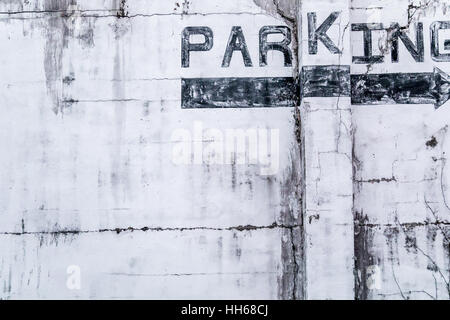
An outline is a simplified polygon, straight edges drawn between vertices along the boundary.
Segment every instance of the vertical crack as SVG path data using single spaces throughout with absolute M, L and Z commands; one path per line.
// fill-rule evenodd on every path
M 294 267 L 293 278 L 293 283 L 292 298 L 293 300 L 297 300 L 297 283 L 298 279 L 299 265 L 298 263 L 296 254 L 297 250 L 295 243 L 293 228 L 290 228 L 290 235 L 292 250 L 293 263 Z

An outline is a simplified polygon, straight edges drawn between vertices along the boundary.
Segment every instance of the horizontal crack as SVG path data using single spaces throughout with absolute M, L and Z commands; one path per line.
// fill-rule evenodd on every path
M 361 183 L 372 183 L 372 184 L 384 182 L 397 182 L 397 179 L 394 177 L 390 178 L 378 178 L 366 180 L 357 180 L 354 182 Z
M 130 98 L 128 99 L 104 99 L 86 100 L 70 99 L 66 99 L 61 102 L 65 103 L 87 103 L 106 102 L 130 102 L 143 101 L 145 100 L 135 99 Z
M 213 272 L 207 273 L 209 272 L 189 273 L 170 273 L 156 274 L 122 273 L 118 272 L 114 273 L 107 273 L 108 275 L 115 276 L 139 277 L 175 277 L 198 276 L 204 276 L 227 275 L 246 275 L 269 274 L 277 274 L 276 270 L 272 272 L 268 271 L 256 271 L 252 272 Z
M 5 15 L 9 16 L 27 14 L 61 14 L 65 17 L 69 17 L 73 16 L 78 17 L 106 18 L 109 17 L 118 18 L 117 15 L 118 10 L 39 10 L 35 11 L 0 11 L 0 15 Z M 153 17 L 176 16 L 199 16 L 222 15 L 258 15 L 267 16 L 263 13 L 253 12 L 218 12 L 202 13 L 196 12 L 198 13 L 165 13 L 143 14 L 138 13 L 134 14 L 129 14 L 124 16 L 120 16 L 121 20 L 122 19 L 141 17 Z M 112 14 L 89 14 L 93 12 L 115 12 Z
M 411 228 L 415 227 L 432 226 L 442 226 L 442 225 L 446 226 L 450 226 L 450 222 L 444 221 L 438 221 L 430 222 L 427 221 L 423 222 L 416 222 L 396 224 L 387 224 L 363 223 L 357 224 L 357 226 L 362 227 L 376 228 L 377 227 L 402 227 Z
M 50 14 L 55 13 L 74 14 L 97 12 L 116 12 L 119 10 L 117 9 L 112 9 L 108 10 L 104 9 L 96 9 L 98 10 L 92 9 L 94 10 L 33 10 L 13 11 L 0 11 L 0 15 L 9 15 L 30 14 L 46 14 L 46 13 Z
M 181 231 L 195 231 L 199 230 L 212 231 L 240 231 L 238 232 L 249 231 L 271 229 L 290 229 L 299 228 L 301 225 L 288 225 L 273 223 L 272 225 L 266 226 L 255 226 L 251 225 L 227 227 L 223 228 L 203 227 L 177 227 L 173 228 L 151 227 L 147 227 L 137 228 L 133 227 L 123 228 L 106 229 L 92 230 L 70 230 L 48 231 L 43 231 L 29 232 L 25 231 L 21 232 L 1 232 L 0 235 L 18 235 L 16 236 L 25 235 L 71 235 L 95 233 L 99 233 L 114 232 L 118 234 L 125 232 L 148 232 Z

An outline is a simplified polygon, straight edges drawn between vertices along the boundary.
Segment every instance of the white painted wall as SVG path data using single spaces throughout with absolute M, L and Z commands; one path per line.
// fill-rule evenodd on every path
M 450 299 L 449 283 L 450 271 L 449 221 L 450 215 L 448 182 L 449 172 L 446 164 L 449 147 L 448 141 L 449 107 L 448 103 L 436 110 L 430 105 L 353 106 L 352 110 L 354 131 L 355 199 L 354 215 L 357 223 L 365 226 L 356 228 L 355 247 L 360 247 L 361 262 L 357 272 L 368 267 L 369 285 L 372 289 L 364 288 L 364 278 L 359 285 L 360 298 L 379 299 Z M 430 24 L 435 21 L 448 21 L 449 1 L 433 1 L 416 9 L 411 6 L 408 14 L 408 5 L 414 3 L 407 1 L 378 1 L 374 3 L 368 1 L 354 0 L 351 21 L 362 22 L 370 17 L 388 25 L 393 21 L 410 28 L 409 36 L 415 43 L 415 26 L 418 21 L 424 23 L 424 37 L 425 59 L 424 63 L 416 63 L 401 42 L 399 63 L 392 63 L 389 49 L 383 64 L 373 64 L 370 73 L 419 72 L 432 72 L 434 66 L 450 74 L 450 64 L 431 60 Z M 386 33 L 374 39 L 374 49 L 386 49 Z M 352 39 L 353 51 L 361 50 L 358 40 L 361 35 L 356 33 Z M 368 72 L 365 65 L 352 65 L 352 73 Z M 449 33 L 443 29 L 440 35 L 442 49 L 444 40 L 449 38 Z M 437 142 L 435 146 L 427 146 L 434 136 Z M 379 9 L 364 10 L 368 3 Z M 378 285 L 371 284 L 376 277 Z M 373 276 L 370 270 L 376 270 Z
M 431 72 L 434 66 L 450 74 L 450 64 L 431 61 L 429 23 L 439 20 L 447 21 L 449 1 L 437 0 L 421 5 L 420 1 L 350 0 L 302 0 L 297 11 L 290 1 L 230 0 L 226 1 L 108 0 L 0 0 L 0 226 L 0 299 L 48 298 L 269 299 L 450 299 L 448 286 L 450 275 L 448 165 L 448 103 L 437 110 L 431 105 L 352 106 L 348 97 L 304 99 L 300 108 L 181 110 L 181 77 L 276 77 L 298 75 L 299 67 L 284 67 L 281 52 L 270 53 L 268 67 L 258 67 L 258 32 L 263 25 L 288 25 L 296 31 L 291 18 L 299 17 L 298 65 L 351 65 L 351 73 Z M 202 145 L 207 148 L 225 143 L 219 136 L 230 129 L 277 130 L 277 152 L 272 150 L 270 159 L 277 169 L 267 175 L 265 164 L 211 164 L 206 152 L 201 164 L 176 164 L 172 154 L 182 146 L 175 137 L 182 131 L 191 136 L 193 150 Z M 425 62 L 418 65 L 400 42 L 400 63 L 391 64 L 384 32 L 374 35 L 374 50 L 386 52 L 386 63 L 371 66 L 351 64 L 351 56 L 361 54 L 361 35 L 351 31 L 350 23 L 369 22 L 413 24 L 416 20 L 424 22 Z M 319 24 L 334 10 L 342 13 L 328 33 L 344 52 L 340 55 L 331 55 L 319 41 L 319 55 L 309 56 L 306 14 L 315 11 Z M 215 35 L 212 51 L 191 54 L 191 68 L 181 68 L 181 33 L 185 26 L 210 26 Z M 235 52 L 230 68 L 220 68 L 232 25 L 242 25 L 254 67 L 245 69 L 239 52 Z M 291 48 L 295 54 L 298 44 L 293 41 Z M 442 32 L 442 39 L 450 38 L 450 33 Z
M 1 298 L 264 298 L 293 297 L 294 261 L 292 239 L 299 231 L 298 206 L 295 199 L 298 155 L 296 150 L 293 110 L 288 108 L 273 109 L 181 110 L 181 77 L 256 76 L 292 76 L 292 68 L 284 68 L 281 53 L 270 54 L 268 68 L 258 68 L 258 31 L 263 25 L 279 25 L 284 22 L 267 14 L 251 1 L 127 1 L 123 11 L 128 17 L 117 18 L 121 1 L 82 1 L 2 1 L 0 5 L 0 37 L 3 44 L 0 51 L 1 97 L 0 143 L 2 150 L 0 158 L 0 258 Z M 206 130 L 251 129 L 278 130 L 279 156 L 279 166 L 269 175 L 261 174 L 267 165 L 230 164 L 208 165 L 206 155 L 203 164 L 175 165 L 172 153 L 178 145 L 172 135 L 182 128 L 195 134 L 195 125 L 203 125 L 205 147 L 212 143 Z M 208 25 L 215 32 L 215 47 L 208 53 L 192 53 L 190 69 L 181 69 L 181 32 L 185 26 Z M 239 54 L 235 53 L 230 69 L 222 69 L 221 64 L 231 28 L 234 24 L 242 26 L 255 67 L 245 69 Z M 80 266 L 81 290 L 71 290 L 66 286 L 68 266 Z

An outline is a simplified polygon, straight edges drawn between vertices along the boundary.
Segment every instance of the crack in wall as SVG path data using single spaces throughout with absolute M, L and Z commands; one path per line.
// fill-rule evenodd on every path
M 83 18 L 122 18 L 129 19 L 141 17 L 148 18 L 154 17 L 177 16 L 181 17 L 187 15 L 184 13 L 147 13 L 149 14 L 141 13 L 136 13 L 130 14 L 128 10 L 125 15 L 120 14 L 122 8 L 116 8 L 114 9 L 98 9 L 88 10 L 84 9 L 56 10 L 41 10 L 7 11 L 0 11 L 0 15 L 8 16 L 8 18 L 12 18 L 17 15 L 40 14 L 44 17 L 53 15 L 62 16 L 76 15 Z M 243 16 L 241 15 L 262 16 L 266 16 L 268 14 L 242 11 L 240 12 L 190 12 L 188 16 L 199 16 L 230 15 Z M 97 13 L 109 12 L 112 14 L 94 14 Z M 28 19 L 41 18 L 39 17 L 31 17 Z M 117 16 L 119 12 L 120 17 Z
M 385 223 L 387 224 L 382 224 L 363 222 L 359 222 L 362 221 L 368 221 L 368 219 L 364 220 L 358 219 L 356 220 L 355 221 L 357 226 L 362 227 L 374 228 L 385 227 L 394 227 L 399 226 L 407 228 L 425 227 L 430 226 L 450 226 L 450 222 L 446 221 L 439 221 L 441 220 L 435 221 L 413 222 L 407 223 L 395 224 Z
M 293 147 L 294 152 L 291 152 L 291 160 L 292 162 L 282 187 L 282 207 L 281 218 L 284 222 L 289 224 L 297 222 L 300 224 L 298 229 L 287 229 L 283 236 L 282 247 L 283 274 L 279 281 L 279 297 L 282 299 L 289 299 L 296 300 L 305 298 L 305 292 L 304 255 L 304 239 L 303 220 L 303 192 L 304 183 L 302 174 L 305 168 L 301 168 L 305 162 L 301 160 L 304 155 L 302 150 L 303 146 L 300 112 L 298 108 L 301 99 L 296 99 L 297 101 L 294 111 L 295 131 L 293 132 L 297 145 Z M 287 0 L 253 0 L 253 2 L 267 14 L 281 20 L 291 29 L 292 35 L 292 45 L 294 64 L 293 77 L 299 79 L 299 57 L 298 30 L 299 1 Z
M 449 300 L 450 298 L 450 275 L 447 279 L 444 273 L 443 267 L 440 267 L 434 258 L 428 254 L 422 249 L 418 246 L 417 241 L 415 234 L 411 232 L 412 228 L 408 227 L 405 227 L 405 224 L 401 223 L 397 216 L 396 221 L 399 230 L 404 234 L 405 238 L 405 246 L 407 250 L 412 249 L 424 256 L 427 260 L 431 263 L 432 267 L 431 269 L 439 275 L 446 287 Z M 448 245 L 450 249 L 450 243 L 447 243 L 447 247 Z M 400 285 L 399 288 L 400 290 Z
M 384 182 L 388 183 L 391 182 L 397 182 L 397 181 L 396 177 L 393 177 L 389 178 L 376 178 L 365 180 L 353 180 L 358 183 L 363 183 L 378 184 Z
M 419 4 L 414 3 L 414 0 L 410 0 L 411 2 L 408 6 L 407 10 L 408 16 L 408 22 L 405 28 L 409 28 L 409 27 L 413 20 L 417 20 L 429 10 L 431 9 L 435 10 L 440 6 L 442 11 L 444 14 L 450 9 L 450 5 L 445 3 L 445 1 L 439 0 L 428 0 L 424 3 L 420 2 Z
M 272 225 L 264 226 L 244 225 L 246 226 L 236 226 L 219 228 L 211 227 L 170 227 L 166 228 L 162 227 L 140 227 L 142 228 L 134 227 L 92 230 L 69 230 L 47 231 L 25 231 L 23 227 L 22 232 L 0 232 L 0 235 L 13 235 L 17 236 L 28 235 L 72 235 L 96 233 L 104 233 L 113 232 L 119 234 L 126 232 L 167 232 L 202 231 L 235 231 L 240 232 L 264 230 L 279 229 L 285 229 L 290 230 L 300 228 L 300 225 L 288 225 L 273 223 Z

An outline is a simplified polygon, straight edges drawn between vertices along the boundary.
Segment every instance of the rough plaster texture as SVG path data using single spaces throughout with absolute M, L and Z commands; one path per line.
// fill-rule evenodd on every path
M 232 25 L 242 26 L 254 61 L 258 61 L 258 33 L 261 26 L 284 24 L 250 1 L 79 1 L 0 1 L 0 37 L 5 44 L 0 54 L 1 98 L 0 138 L 2 149 L 0 160 L 1 298 L 237 298 L 292 299 L 302 297 L 299 264 L 301 253 L 301 220 L 299 216 L 299 159 L 293 112 L 290 108 L 278 109 L 182 110 L 180 99 L 181 77 L 232 76 L 292 76 L 292 68 L 284 68 L 281 56 L 269 55 L 269 67 L 245 70 L 235 56 L 229 69 L 221 68 L 222 58 Z M 172 135 L 178 128 L 193 131 L 196 123 L 217 130 L 259 128 L 279 128 L 281 154 L 278 171 L 272 175 L 261 175 L 259 165 L 229 164 L 175 165 L 172 160 L 173 145 Z M 190 69 L 181 69 L 180 36 L 184 26 L 205 25 L 214 29 L 216 47 L 202 56 L 192 54 Z M 74 291 L 66 285 L 70 265 L 80 267 L 81 287 Z M 211 143 L 205 135 L 204 142 Z
M 449 281 L 450 267 L 449 221 L 450 221 L 448 178 L 447 156 L 449 151 L 448 138 L 448 103 L 435 111 L 433 105 L 388 105 L 380 107 L 364 107 L 356 106 L 352 108 L 352 119 L 354 131 L 354 165 L 355 201 L 354 206 L 355 228 L 356 297 L 360 299 L 450 299 Z M 394 3 L 387 1 L 378 1 L 375 8 L 364 10 L 365 1 L 353 1 L 352 21 L 364 20 L 368 14 L 387 24 L 393 21 L 410 30 L 409 36 L 415 40 L 415 25 L 419 20 L 424 26 L 425 61 L 417 64 L 401 44 L 399 63 L 392 63 L 388 54 L 385 63 L 371 66 L 371 73 L 396 72 L 429 72 L 435 66 L 449 73 L 450 63 L 432 61 L 430 53 L 430 24 L 435 21 L 448 21 L 449 1 L 398 1 Z M 391 44 L 382 36 L 379 47 L 381 52 Z M 367 72 L 367 66 L 353 66 L 355 73 Z M 374 276 L 380 284 L 370 289 Z M 357 40 L 353 39 L 352 45 L 357 47 Z M 442 32 L 442 38 L 449 35 Z M 377 274 L 373 275 L 374 267 Z
M 304 179 L 305 200 L 304 205 L 305 253 L 306 295 L 307 299 L 353 299 L 353 251 L 352 198 L 353 194 L 352 177 L 352 143 L 351 139 L 352 131 L 350 101 L 349 97 L 327 97 L 325 98 L 306 98 L 302 100 L 301 117 L 303 136 L 305 170 Z M 302 66 L 317 65 L 347 65 L 351 62 L 350 49 L 350 36 L 346 27 L 349 22 L 349 2 L 341 1 L 331 4 L 327 1 L 303 1 L 301 9 L 302 30 L 301 35 L 301 58 L 300 62 Z M 308 35 L 307 12 L 317 12 L 318 21 L 324 21 L 332 11 L 340 11 L 341 15 L 328 32 L 330 38 L 334 39 L 342 54 L 336 55 L 321 47 L 317 55 L 308 55 Z
M 100 298 L 339 299 L 449 299 L 450 257 L 449 230 L 448 104 L 435 111 L 433 105 L 352 106 L 348 97 L 306 98 L 298 108 L 199 110 L 181 110 L 180 92 L 181 77 L 233 77 L 298 76 L 300 67 L 310 65 L 351 65 L 352 73 L 430 72 L 434 65 L 450 74 L 450 64 L 431 61 L 429 27 L 432 21 L 445 20 L 450 4 L 445 0 L 424 1 L 310 0 L 296 1 L 266 0 L 185 0 L 181 1 L 154 0 L 4 0 L 0 2 L 0 98 L 0 299 L 44 298 Z M 279 170 L 269 176 L 261 174 L 261 165 L 229 164 L 173 164 L 173 132 L 182 128 L 192 132 L 199 121 L 205 129 L 279 128 Z M 384 64 L 352 65 L 351 56 L 362 53 L 360 34 L 351 32 L 350 23 L 370 22 L 397 23 L 412 30 L 416 21 L 424 21 L 425 62 L 417 65 L 401 43 L 399 64 L 389 61 L 390 44 L 385 34 L 374 37 L 375 50 L 388 56 Z M 285 68 L 281 54 L 273 52 L 267 67 L 245 68 L 237 52 L 229 68 L 220 67 L 231 28 L 236 25 L 242 26 L 253 62 L 258 62 L 258 31 L 264 25 L 287 25 L 294 31 L 291 47 L 298 64 Z M 180 68 L 181 32 L 185 26 L 209 26 L 215 32 L 212 51 L 192 54 L 190 68 Z M 308 54 L 307 12 L 316 12 L 319 23 L 335 10 L 342 13 L 327 33 L 343 53 L 332 54 L 320 43 L 318 56 Z M 80 289 L 67 286 L 70 266 L 80 267 Z M 211 143 L 204 135 L 199 141 Z

